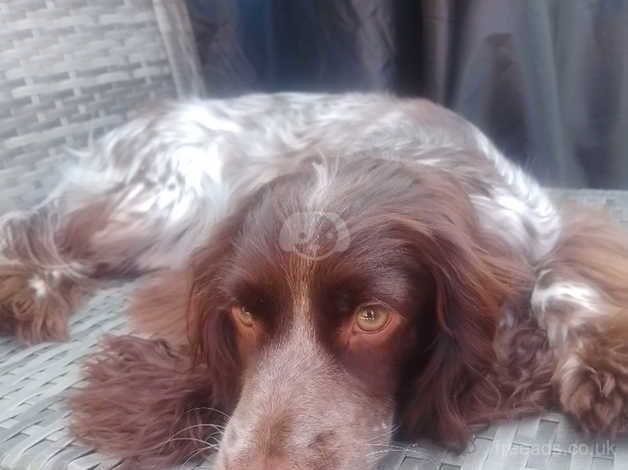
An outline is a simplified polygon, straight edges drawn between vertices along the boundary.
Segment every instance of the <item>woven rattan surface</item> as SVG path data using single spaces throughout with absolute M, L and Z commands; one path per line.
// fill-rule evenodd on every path
M 166 51 L 151 0 L 0 0 L 0 213 L 10 209 L 28 207 L 44 198 L 67 161 L 65 147 L 83 148 L 90 134 L 98 135 L 125 120 L 129 111 L 148 100 L 174 96 L 175 89 Z
M 110 469 L 119 464 L 117 460 L 105 457 L 84 447 L 69 435 L 67 427 L 67 413 L 62 400 L 80 380 L 79 368 L 82 358 L 91 351 L 102 335 L 127 331 L 124 314 L 125 302 L 133 286 L 129 284 L 102 290 L 72 318 L 71 337 L 67 342 L 24 347 L 7 338 L 0 338 L 0 470 Z M 576 431 L 568 419 L 557 413 L 549 413 L 545 416 L 498 424 L 476 436 L 466 452 L 456 456 L 428 442 L 400 446 L 383 460 L 382 469 L 491 470 L 533 469 L 582 470 L 628 470 L 628 438 L 612 444 L 603 439 L 591 442 Z M 579 191 L 569 196 L 592 205 L 605 206 L 628 226 L 628 193 L 617 192 Z
M 132 284 L 103 289 L 95 295 L 71 321 L 71 339 L 62 343 L 49 343 L 28 347 L 19 345 L 9 338 L 0 338 L 0 470 L 30 470 L 41 469 L 56 470 L 105 469 L 114 468 L 120 461 L 99 455 L 76 443 L 74 438 L 69 435 L 67 425 L 67 411 L 64 405 L 64 397 L 80 380 L 79 367 L 80 361 L 96 344 L 103 334 L 129 332 L 125 325 L 125 303 Z M 196 463 L 188 468 L 199 468 Z

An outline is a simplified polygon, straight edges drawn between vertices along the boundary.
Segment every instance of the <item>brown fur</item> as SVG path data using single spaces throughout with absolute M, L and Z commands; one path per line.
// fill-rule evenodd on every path
M 56 340 L 64 339 L 67 334 L 67 318 L 79 302 L 84 290 L 75 279 L 60 271 L 55 271 L 55 267 L 61 267 L 65 265 L 54 243 L 56 226 L 58 225 L 58 216 L 47 210 L 42 209 L 22 216 L 7 220 L 0 228 L 0 239 L 12 241 L 0 251 L 0 311 L 0 332 L 14 334 L 19 340 L 30 344 L 50 339 Z M 34 282 L 45 289 L 45 295 L 37 296 L 32 284 Z
M 0 266 L 0 333 L 11 334 L 24 343 L 31 344 L 47 340 L 61 340 L 67 337 L 67 319 L 79 303 L 85 289 L 80 283 L 74 282 L 71 278 L 65 277 L 54 279 L 49 274 L 34 267 L 15 265 Z M 38 299 L 29 283 L 34 278 L 46 285 L 46 294 Z
M 212 386 L 203 367 L 193 367 L 187 352 L 170 348 L 165 342 L 158 340 L 146 340 L 130 336 L 106 338 L 101 348 L 84 366 L 85 384 L 80 393 L 74 394 L 71 398 L 73 433 L 88 444 L 115 455 L 128 458 L 127 465 L 128 469 L 147 468 L 159 468 L 213 451 L 212 445 L 220 434 L 220 425 L 224 420 L 224 412 L 214 406 Z
M 212 453 L 221 435 L 225 416 L 232 411 L 239 392 L 239 362 L 230 331 L 214 324 L 225 320 L 221 311 L 204 303 L 205 310 L 199 310 L 199 296 L 196 277 L 208 274 L 190 269 L 173 271 L 165 270 L 152 274 L 136 292 L 132 301 L 131 317 L 137 328 L 156 338 L 148 340 L 130 336 L 109 339 L 84 367 L 85 385 L 71 397 L 73 432 L 88 444 L 111 454 L 128 458 L 129 469 L 161 467 Z M 225 222 L 224 237 L 217 234 L 213 248 L 207 248 L 204 261 L 218 269 L 218 262 L 227 252 L 229 243 L 228 232 L 232 227 Z M 110 406 L 117 402 L 124 406 Z
M 138 274 L 135 264 L 136 255 L 141 249 L 137 240 L 120 240 L 115 238 L 116 223 L 111 221 L 112 204 L 105 201 L 96 200 L 77 210 L 65 214 L 61 203 L 9 219 L 0 228 L 0 238 L 11 241 L 0 254 L 0 273 L 0 332 L 12 334 L 19 340 L 29 344 L 50 340 L 62 340 L 67 336 L 68 318 L 76 310 L 85 294 L 94 289 L 100 280 L 132 276 Z M 38 296 L 32 285 L 33 281 L 45 286 L 45 292 Z M 95 237 L 106 232 L 111 236 L 106 240 L 100 240 Z
M 459 198 L 453 187 L 447 187 L 450 199 L 441 194 L 439 200 L 429 201 L 436 213 L 430 214 L 430 227 L 415 227 L 413 237 L 417 245 L 417 255 L 427 257 L 435 284 L 434 312 L 437 322 L 436 334 L 429 352 L 429 360 L 416 376 L 413 382 L 401 388 L 403 397 L 409 402 L 402 414 L 402 422 L 411 429 L 413 435 L 428 434 L 438 440 L 460 448 L 468 441 L 470 430 L 469 423 L 484 421 L 498 413 L 503 392 L 489 377 L 496 360 L 493 344 L 502 307 L 511 299 L 519 297 L 529 286 L 530 278 L 524 261 L 508 255 L 508 249 L 496 239 L 485 240 L 488 234 L 482 233 L 474 223 L 470 207 L 460 206 L 465 197 Z M 444 225 L 440 227 L 437 213 L 447 214 Z M 494 247 L 490 253 L 480 248 L 488 242 Z M 448 201 L 454 201 L 456 205 L 444 206 Z M 431 233 L 430 239 L 425 237 L 424 233 Z
M 365 442 L 389 440 L 386 432 L 375 435 L 373 430 L 391 420 L 394 408 L 407 438 L 426 436 L 461 450 L 475 426 L 540 410 L 557 403 L 588 431 L 614 433 L 623 426 L 627 410 L 628 326 L 628 244 L 624 235 L 606 220 L 579 210 L 566 213 L 563 235 L 552 253 L 536 266 L 480 223 L 468 194 L 486 191 L 480 180 L 460 183 L 450 172 L 426 166 L 419 175 L 400 162 L 356 159 L 339 162 L 333 188 L 318 208 L 309 206 L 303 190 L 316 184 L 306 169 L 274 180 L 241 203 L 209 236 L 183 269 L 156 273 L 136 294 L 132 312 L 138 328 L 153 339 L 112 338 L 85 368 L 86 386 L 72 398 L 74 432 L 91 445 L 131 460 L 135 466 L 148 466 L 184 460 L 214 445 L 210 434 L 226 413 L 231 415 L 219 457 L 221 469 L 247 468 L 270 457 L 281 469 L 305 459 L 309 468 L 325 468 L 326 463 L 362 462 Z M 352 239 L 349 248 L 320 260 L 306 259 L 278 245 L 279 234 L 290 215 L 314 209 L 336 214 L 347 226 Z M 529 310 L 537 276 L 540 284 L 564 281 L 584 283 L 600 294 L 599 312 L 582 325 L 569 325 L 574 305 L 550 303 L 543 316 Z M 85 235 L 77 232 L 83 224 L 72 223 L 62 237 L 61 251 L 88 266 L 94 278 L 132 272 L 133 258 L 124 259 L 125 245 L 115 238 L 105 245 L 104 263 L 95 262 L 97 250 L 85 246 Z M 0 284 L 0 321 L 15 332 L 32 307 L 26 272 L 34 274 L 44 263 L 24 272 L 18 268 Z M 384 333 L 366 335 L 352 328 L 357 307 L 374 299 L 390 308 L 395 319 Z M 66 315 L 36 307 L 45 315 L 30 314 L 38 331 L 58 331 L 57 321 Z M 233 306 L 244 306 L 255 314 L 255 328 L 244 328 L 233 315 Z M 547 320 L 566 324 L 564 344 L 547 335 Z M 335 415 L 325 415 L 333 399 Z M 135 240 L 128 241 L 135 254 Z
M 360 187 L 338 184 L 345 192 L 338 194 L 329 210 L 340 214 L 352 232 L 350 249 L 314 264 L 277 249 L 277 235 L 285 216 L 300 210 L 299 193 L 301 175 L 271 185 L 242 204 L 193 257 L 189 273 L 162 273 L 137 296 L 133 309 L 145 331 L 154 332 L 165 328 L 163 336 L 176 345 L 188 341 L 196 365 L 212 388 L 210 405 L 231 412 L 243 384 L 246 399 L 237 404 L 236 415 L 261 399 L 258 409 L 264 409 L 263 397 L 252 391 L 264 365 L 242 368 L 244 364 L 257 364 L 259 352 L 283 343 L 295 319 L 294 298 L 307 293 L 322 346 L 332 351 L 342 351 L 335 334 L 342 325 L 341 318 L 325 313 L 340 308 L 332 302 L 334 288 L 350 294 L 346 302 L 394 293 L 387 301 L 400 310 L 407 323 L 391 341 L 381 344 L 375 368 L 369 352 L 351 354 L 348 363 L 343 357 L 349 353 L 333 352 L 336 358 L 370 394 L 395 394 L 403 428 L 412 437 L 427 435 L 458 448 L 465 444 L 473 425 L 484 424 L 491 419 L 538 411 L 552 398 L 548 383 L 554 366 L 543 333 L 518 304 L 513 306 L 512 324 L 498 336 L 500 316 L 510 302 L 524 302 L 532 287 L 532 268 L 496 237 L 481 228 L 463 189 L 446 174 L 437 171 L 419 178 L 387 163 L 385 173 L 373 177 L 381 193 L 363 196 L 366 209 L 351 212 L 348 197 L 356 198 Z M 229 312 L 235 296 L 246 300 L 251 291 L 258 293 L 250 299 L 264 326 L 256 340 L 243 347 L 244 338 L 237 332 Z M 105 447 L 103 436 L 90 437 L 89 394 L 111 386 L 105 381 L 81 392 L 83 435 Z M 290 360 L 307 349 L 308 336 L 302 337 L 298 350 L 278 352 L 274 368 L 291 370 Z M 134 455 L 143 449 L 111 429 L 107 440 L 129 444 L 125 449 L 109 449 L 123 455 Z M 178 321 L 187 312 L 188 335 L 170 328 L 171 320 Z M 310 389 L 329 383 L 330 377 L 306 376 Z M 346 379 L 334 372 L 332 384 L 325 385 L 327 393 Z M 325 453 L 346 451 L 333 447 L 339 436 L 326 445 Z M 382 259 L 392 264 L 393 270 L 382 276 Z M 93 366 L 90 373 L 94 377 L 107 363 Z M 523 344 L 533 344 L 537 351 L 522 351 Z M 301 357 L 300 365 L 316 359 Z M 273 394 L 276 399 L 283 393 L 280 388 Z M 175 455 L 194 451 L 187 447 Z M 268 415 L 263 422 L 273 422 Z
M 628 235 L 605 215 L 595 210 L 569 206 L 564 211 L 564 233 L 556 248 L 541 268 L 557 278 L 585 283 L 599 293 L 599 304 L 595 317 L 570 330 L 566 342 L 556 350 L 560 362 L 552 379 L 561 408 L 573 416 L 584 430 L 593 433 L 615 433 L 627 424 L 628 411 Z M 567 303 L 555 303 L 545 315 L 553 315 L 559 322 L 568 321 L 574 306 Z M 573 367 L 575 359 L 577 366 Z
M 172 345 L 188 345 L 187 336 L 188 329 L 187 320 L 187 311 L 192 285 L 192 280 L 189 270 L 166 270 L 149 275 L 146 279 L 134 293 L 130 310 L 132 314 L 131 319 L 135 329 L 144 333 L 157 336 Z

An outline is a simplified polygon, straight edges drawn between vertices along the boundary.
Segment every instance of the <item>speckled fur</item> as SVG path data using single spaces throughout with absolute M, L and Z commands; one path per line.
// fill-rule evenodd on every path
M 336 159 L 397 162 L 410 173 L 440 172 L 455 180 L 473 209 L 470 215 L 506 251 L 538 276 L 525 292 L 503 304 L 500 331 L 525 323 L 525 337 L 533 337 L 542 354 L 533 360 L 529 354 L 509 354 L 509 339 L 499 345 L 504 370 L 508 368 L 514 391 L 523 362 L 538 365 L 543 358 L 543 381 L 554 384 L 558 402 L 590 431 L 617 431 L 626 415 L 626 353 L 623 349 L 607 361 L 586 361 L 586 351 L 603 351 L 605 344 L 615 352 L 628 335 L 625 318 L 628 250 L 624 234 L 613 228 L 606 237 L 590 236 L 591 243 L 600 242 L 599 250 L 574 255 L 572 245 L 584 247 L 589 239 L 565 232 L 565 216 L 536 181 L 502 155 L 483 133 L 456 114 L 422 99 L 400 99 L 383 94 L 316 94 L 284 93 L 272 95 L 250 95 L 229 99 L 169 103 L 153 109 L 106 135 L 80 156 L 80 162 L 43 204 L 29 212 L 5 214 L 0 220 L 0 328 L 28 342 L 62 338 L 66 334 L 65 321 L 83 293 L 93 288 L 100 279 L 137 275 L 156 270 L 185 268 L 191 254 L 205 243 L 217 222 L 225 219 L 246 198 L 265 185 L 306 166 L 316 173 L 315 183 L 304 189 L 307 208 L 315 209 L 337 196 L 333 165 L 328 163 Z M 620 268 L 604 268 L 600 261 L 611 253 Z M 355 173 L 358 183 L 369 184 L 368 171 Z M 587 373 L 595 364 L 605 369 L 598 374 Z M 606 382 L 620 385 L 600 388 L 601 374 Z M 582 267 L 574 269 L 562 262 L 564 258 Z M 473 247 L 488 253 L 494 245 Z M 611 283 L 602 276 L 618 276 Z M 509 333 L 500 336 L 519 341 Z M 622 325 L 610 333 L 610 325 Z

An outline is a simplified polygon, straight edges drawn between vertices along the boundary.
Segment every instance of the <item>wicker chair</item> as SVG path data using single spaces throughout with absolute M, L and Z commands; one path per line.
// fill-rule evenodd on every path
M 71 158 L 67 148 L 81 148 L 90 140 L 126 120 L 140 104 L 150 100 L 202 93 L 203 89 L 183 0 L 13 0 L 0 3 L 0 110 L 0 213 L 32 206 L 47 196 Z M 129 332 L 123 312 L 130 285 L 118 285 L 101 291 L 72 318 L 70 340 L 62 343 L 47 343 L 25 348 L 9 338 L 0 338 L 0 470 L 111 469 L 122 463 L 83 446 L 68 433 L 64 396 L 80 382 L 79 363 L 105 333 Z M 612 447 L 582 438 L 562 415 L 551 413 L 541 417 L 499 424 L 477 435 L 472 445 L 462 455 L 454 455 L 428 442 L 400 446 L 385 458 L 382 469 L 433 469 L 452 470 L 525 469 L 618 470 L 628 468 L 628 440 L 622 440 Z M 580 191 L 568 195 L 595 205 L 605 205 L 628 225 L 628 196 L 621 192 Z M 211 464 L 192 463 L 185 468 L 211 468 Z

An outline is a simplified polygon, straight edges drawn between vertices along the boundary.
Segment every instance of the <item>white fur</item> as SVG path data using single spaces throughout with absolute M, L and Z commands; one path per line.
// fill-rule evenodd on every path
M 503 179 L 505 190 L 509 191 L 512 195 L 510 202 L 516 201 L 516 209 L 519 215 L 527 220 L 538 234 L 532 246 L 533 256 L 537 260 L 546 255 L 555 245 L 560 235 L 562 226 L 559 214 L 547 194 L 532 177 L 527 174 L 519 167 L 504 157 L 483 133 L 474 127 L 473 137 L 485 156 L 494 162 L 495 167 Z M 520 237 L 520 233 L 516 233 L 515 237 Z
M 40 299 L 46 296 L 47 291 L 47 287 L 45 282 L 41 278 L 37 277 L 34 277 L 29 280 L 29 286 L 34 290 L 36 298 Z
M 603 304 L 599 294 L 596 290 L 586 284 L 570 281 L 557 281 L 543 288 L 537 285 L 532 293 L 531 302 L 532 310 L 539 322 L 547 331 L 549 341 L 552 346 L 559 347 L 567 345 L 570 339 L 570 334 L 584 327 L 594 327 L 596 319 L 600 316 L 603 309 Z M 539 280 L 550 272 L 545 271 L 540 274 Z
M 578 380 L 578 377 L 585 366 L 579 356 L 572 352 L 571 354 L 567 355 L 557 371 L 557 375 L 560 380 L 562 390 L 573 391 Z
M 408 171 L 430 171 L 441 169 L 463 180 L 467 179 L 489 188 L 488 194 L 470 195 L 482 223 L 535 262 L 550 251 L 560 234 L 560 217 L 544 191 L 514 163 L 508 161 L 482 133 L 465 120 L 424 100 L 402 100 L 383 94 L 319 94 L 283 93 L 274 95 L 257 94 L 222 100 L 196 100 L 168 105 L 148 112 L 105 135 L 81 155 L 79 166 L 69 171 L 66 180 L 44 205 L 53 206 L 60 217 L 98 201 L 103 202 L 112 215 L 109 223 L 93 236 L 100 241 L 133 240 L 136 251 L 120 253 L 121 257 L 134 257 L 135 268 L 144 270 L 179 266 L 207 236 L 215 222 L 225 215 L 235 203 L 270 180 L 295 167 L 300 159 L 312 157 L 319 153 L 350 157 L 360 153 L 409 162 Z M 317 170 L 318 183 L 309 196 L 313 207 L 327 197 L 333 197 L 333 172 L 323 166 Z M 493 176 L 473 170 L 476 166 L 467 160 L 478 154 L 492 170 Z M 48 235 L 55 231 L 51 225 Z M 449 156 L 443 150 L 452 150 Z
M 520 250 L 522 250 L 532 258 L 536 259 L 538 255 L 535 244 L 531 243 L 531 239 L 530 235 L 526 229 L 525 222 L 529 221 L 530 209 L 522 200 L 517 198 L 510 192 L 501 188 L 495 188 L 491 196 L 480 195 L 476 194 L 469 196 L 477 211 L 481 214 L 481 219 L 489 230 L 502 234 L 512 244 Z

